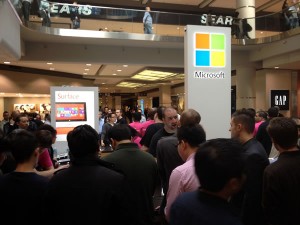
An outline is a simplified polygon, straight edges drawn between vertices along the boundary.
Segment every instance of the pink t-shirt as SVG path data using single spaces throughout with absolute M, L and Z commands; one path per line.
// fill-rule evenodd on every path
M 42 169 L 46 169 L 52 166 L 53 166 L 49 153 L 47 148 L 45 148 L 41 151 L 43 152 L 39 155 L 38 162 L 39 167 L 44 168 Z
M 138 122 L 133 122 L 129 124 L 129 125 L 135 129 L 140 135 L 141 133 L 142 123 Z
M 254 138 L 256 136 L 259 126 L 265 121 L 261 121 L 256 123 L 255 124 L 255 128 L 253 134 Z

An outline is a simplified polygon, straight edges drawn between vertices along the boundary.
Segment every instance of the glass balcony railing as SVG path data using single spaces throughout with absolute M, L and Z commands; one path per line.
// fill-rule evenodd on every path
M 86 5 L 77 5 L 62 3 L 51 2 L 40 0 L 37 4 L 35 0 L 31 8 L 30 17 L 28 27 L 34 29 L 44 25 L 57 28 L 73 29 L 71 18 L 75 9 L 80 19 L 80 27 L 77 29 L 86 30 L 91 30 L 105 32 L 122 32 L 144 34 L 143 18 L 145 10 L 115 8 Z M 282 11 L 278 12 L 246 19 L 235 18 L 230 15 L 221 15 L 199 14 L 200 15 L 152 11 L 150 13 L 152 17 L 152 28 L 153 34 L 167 36 L 183 36 L 184 34 L 186 25 L 203 25 L 224 26 L 232 28 L 232 37 L 235 39 L 254 39 L 268 37 L 280 34 L 283 32 L 295 28 L 288 26 L 291 22 L 289 18 L 289 7 Z M 14 6 L 20 17 L 24 21 L 21 1 L 17 0 L 10 0 Z M 49 18 L 52 24 L 46 24 L 42 22 Z M 238 30 L 245 29 L 245 25 L 247 29 L 243 35 Z

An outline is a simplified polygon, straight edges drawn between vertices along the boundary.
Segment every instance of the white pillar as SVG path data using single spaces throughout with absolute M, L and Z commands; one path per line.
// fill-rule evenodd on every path
M 236 107 L 237 109 L 246 108 L 254 108 L 255 110 L 256 104 L 255 106 L 256 101 L 255 90 L 255 81 L 256 71 L 255 67 L 250 67 L 242 66 L 236 68 Z
M 247 19 L 247 23 L 252 27 L 252 30 L 249 32 L 248 33 L 250 37 L 254 39 L 255 37 L 255 29 L 256 31 L 255 24 L 255 0 L 236 0 L 236 10 L 239 14 L 238 18 L 250 18 L 252 19 Z

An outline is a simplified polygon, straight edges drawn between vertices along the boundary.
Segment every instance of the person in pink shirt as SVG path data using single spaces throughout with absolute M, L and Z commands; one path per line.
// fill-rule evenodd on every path
M 52 144 L 52 135 L 50 131 L 46 130 L 40 130 L 36 132 L 36 136 L 38 140 L 40 150 L 40 154 L 38 159 L 37 168 L 36 168 L 38 171 L 53 170 L 54 168 L 50 155 L 48 149 Z
M 255 128 L 253 134 L 254 138 L 256 136 L 258 129 L 261 124 L 267 120 L 267 113 L 264 111 L 258 111 L 257 113 L 256 111 L 255 120 Z
M 200 184 L 198 179 L 195 173 L 194 160 L 194 156 L 198 148 L 198 145 L 206 141 L 206 134 L 203 128 L 199 123 L 194 125 L 186 126 L 182 126 L 178 128 L 177 132 L 178 144 L 178 152 L 180 156 L 185 163 L 175 168 L 172 172 L 169 181 L 169 187 L 167 195 L 167 201 L 166 206 L 164 210 L 167 222 L 170 217 L 170 212 L 171 206 L 176 199 L 179 195 L 185 192 L 189 192 L 194 191 L 198 188 Z
M 132 127 L 139 133 L 140 136 L 141 133 L 142 123 L 140 123 L 141 117 L 141 113 L 137 112 L 134 112 L 132 115 L 133 122 L 129 124 Z

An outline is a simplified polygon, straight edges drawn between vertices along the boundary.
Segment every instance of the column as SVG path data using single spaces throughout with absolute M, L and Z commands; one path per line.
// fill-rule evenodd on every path
M 236 12 L 240 13 L 239 14 L 238 18 L 250 18 L 252 19 L 247 19 L 247 23 L 252 27 L 252 29 L 249 33 L 248 31 L 249 37 L 254 39 L 255 37 L 255 29 L 256 31 L 255 24 L 255 0 L 236 0 Z
M 255 104 L 256 100 L 255 91 L 255 83 L 256 71 L 255 67 L 250 67 L 242 66 L 236 68 L 236 109 L 247 108 L 254 108 L 254 110 L 256 106 Z
M 158 105 L 163 106 L 167 106 L 165 107 L 171 106 L 171 87 L 168 85 L 164 85 L 159 88 L 159 100 L 160 104 Z
M 115 96 L 115 105 L 113 106 L 117 111 L 117 109 L 121 109 L 122 107 L 121 100 L 121 96 Z

